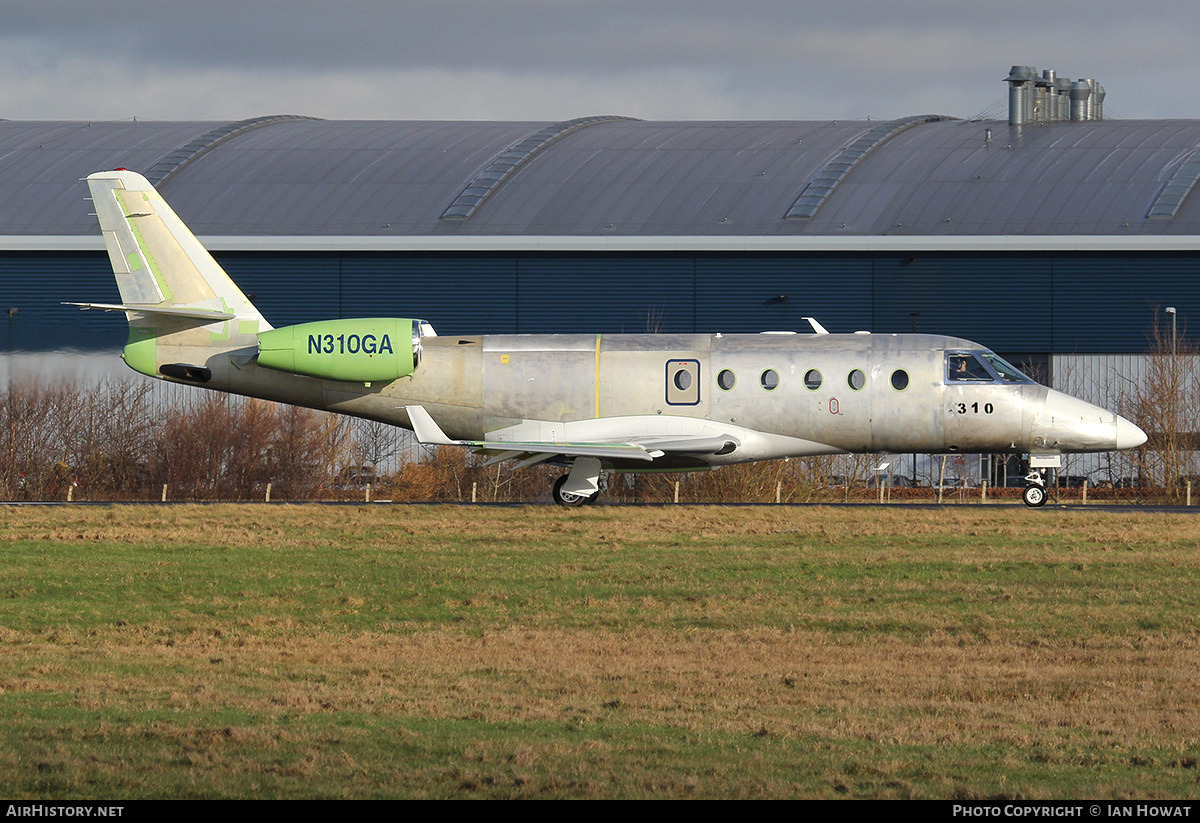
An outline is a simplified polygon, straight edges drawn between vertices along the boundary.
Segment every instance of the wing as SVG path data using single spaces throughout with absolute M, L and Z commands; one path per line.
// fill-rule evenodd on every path
M 534 442 L 453 440 L 446 435 L 423 406 L 405 406 L 418 441 L 424 445 L 456 445 L 471 448 L 491 455 L 487 466 L 515 458 L 521 461 L 518 468 L 557 458 L 589 457 L 612 460 L 635 460 L 649 463 L 668 456 L 695 456 L 728 454 L 739 446 L 741 441 L 730 435 L 715 437 L 638 437 L 620 441 L 583 443 L 569 442 Z

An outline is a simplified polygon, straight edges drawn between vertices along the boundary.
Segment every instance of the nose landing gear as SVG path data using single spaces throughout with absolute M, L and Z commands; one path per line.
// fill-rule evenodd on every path
M 1032 469 L 1025 477 L 1027 484 L 1022 495 L 1023 502 L 1030 507 L 1039 507 L 1044 506 L 1048 498 L 1044 470 Z

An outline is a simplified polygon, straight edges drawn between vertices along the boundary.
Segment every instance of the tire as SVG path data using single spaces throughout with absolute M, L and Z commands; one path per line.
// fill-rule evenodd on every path
M 1048 493 L 1044 487 L 1037 485 L 1027 485 L 1024 490 L 1022 497 L 1024 504 L 1030 507 L 1039 507 L 1044 506 L 1048 498 Z
M 568 507 L 577 507 L 589 502 L 589 496 L 583 495 L 578 495 L 563 491 L 562 488 L 569 476 L 565 475 L 557 479 L 553 485 L 552 494 L 555 503 L 561 506 Z

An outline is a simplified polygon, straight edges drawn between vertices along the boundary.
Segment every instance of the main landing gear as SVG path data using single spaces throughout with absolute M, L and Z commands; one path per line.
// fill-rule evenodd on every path
M 568 507 L 575 507 L 587 504 L 594 504 L 599 496 L 599 492 L 589 495 L 578 494 L 562 489 L 568 480 L 568 475 L 563 475 L 554 482 L 552 490 L 552 495 L 554 502 L 561 506 Z
M 1032 469 L 1025 477 L 1027 484 L 1022 495 L 1023 502 L 1030 507 L 1040 507 L 1045 505 L 1049 496 L 1047 491 L 1044 470 Z
M 599 459 L 588 457 L 580 457 L 575 459 L 570 473 L 559 478 L 553 483 L 552 496 L 556 504 L 566 507 L 574 507 L 596 503 L 601 492 L 607 490 L 607 474 L 601 470 L 601 465 Z

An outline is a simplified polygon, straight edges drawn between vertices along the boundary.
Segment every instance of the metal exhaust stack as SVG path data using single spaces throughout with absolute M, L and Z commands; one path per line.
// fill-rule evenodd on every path
M 1055 80 L 1056 101 L 1055 114 L 1055 120 L 1062 121 L 1066 121 L 1070 119 L 1070 95 L 1072 83 L 1069 78 L 1060 77 Z
M 1006 80 L 1010 84 L 1009 95 L 1009 125 L 1022 125 L 1031 121 L 1030 114 L 1030 89 L 1029 85 L 1036 75 L 1036 68 L 1029 66 L 1013 65 Z
M 1054 70 L 1042 71 L 1042 75 L 1033 81 L 1034 88 L 1032 102 L 1032 120 L 1037 121 L 1045 121 L 1054 119 L 1051 107 L 1053 102 Z
M 1009 124 L 1017 126 L 1037 122 L 1103 120 L 1104 87 L 1093 79 L 1081 79 L 1073 83 L 1067 78 L 1058 76 L 1055 70 L 1044 70 L 1040 75 L 1035 67 L 1014 65 L 1005 81 L 1009 84 Z
M 1091 96 L 1091 85 L 1087 80 L 1082 79 L 1075 82 L 1072 86 L 1070 97 L 1071 105 L 1070 116 L 1072 122 L 1088 120 L 1089 100 Z

